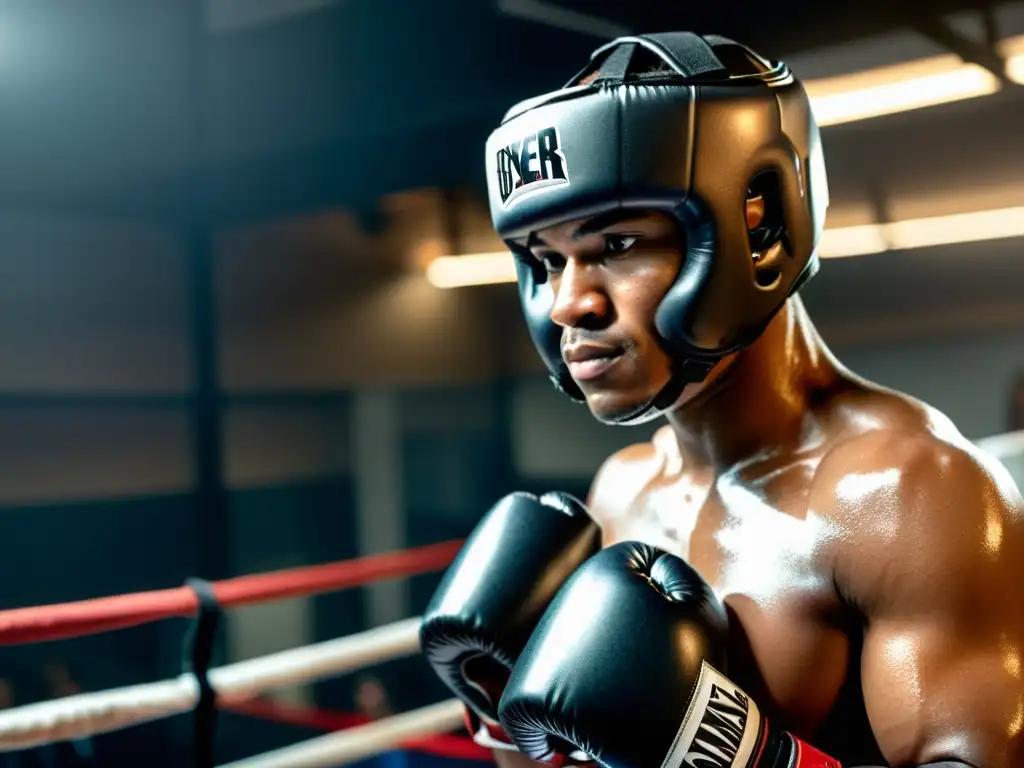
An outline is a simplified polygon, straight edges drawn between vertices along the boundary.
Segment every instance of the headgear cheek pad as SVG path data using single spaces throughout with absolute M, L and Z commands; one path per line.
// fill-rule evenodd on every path
M 648 420 L 671 408 L 687 383 L 702 381 L 716 361 L 754 342 L 789 297 L 818 270 L 816 249 L 824 224 L 829 195 L 819 134 L 805 91 L 783 63 L 770 64 L 742 46 L 724 38 L 681 32 L 620 38 L 594 52 L 589 65 L 560 90 L 521 103 L 511 109 L 487 141 L 489 201 L 493 224 L 516 258 L 520 297 L 530 334 L 556 385 L 576 400 L 584 400 L 561 358 L 561 329 L 549 318 L 555 297 L 545 270 L 526 248 L 530 235 L 547 227 L 624 208 L 667 213 L 679 223 L 683 258 L 681 270 L 656 311 L 655 324 L 661 344 L 673 360 L 673 378 L 655 400 L 621 421 L 629 424 Z M 767 222 L 756 231 L 748 229 L 745 202 L 753 194 L 763 194 Z

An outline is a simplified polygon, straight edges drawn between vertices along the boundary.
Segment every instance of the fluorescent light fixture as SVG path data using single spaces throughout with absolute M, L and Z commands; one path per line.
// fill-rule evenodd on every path
M 1000 82 L 994 74 L 976 64 L 966 64 L 957 56 L 949 55 L 869 70 L 854 74 L 809 81 L 805 84 L 816 119 L 821 126 L 835 125 L 993 94 L 1000 89 Z
M 1000 42 L 999 47 L 1000 52 L 1006 60 L 1006 72 L 1008 79 L 1016 83 L 1024 85 L 1024 34 L 1006 39 Z
M 1024 85 L 1024 52 L 1010 57 L 1007 60 L 1006 70 L 1008 78 L 1012 81 L 1019 84 Z
M 1024 206 L 1009 208 L 907 220 L 896 222 L 845 227 L 825 230 L 818 252 L 822 258 L 839 258 L 926 247 L 1018 237 L 1024 237 Z M 508 251 L 460 256 L 444 256 L 433 260 L 426 269 L 426 277 L 431 284 L 441 289 L 516 282 L 515 260 Z
M 836 258 L 943 245 L 1019 237 L 1024 236 L 1024 206 L 1009 208 L 906 220 L 897 222 L 827 229 L 819 246 L 819 254 L 824 258 Z
M 966 63 L 954 53 L 860 71 L 851 74 L 806 81 L 805 86 L 812 103 L 814 114 L 820 126 L 830 126 L 990 95 L 1000 90 L 1001 84 L 993 73 L 976 64 Z M 999 48 L 1006 61 L 1006 76 L 1012 81 L 1024 84 L 1024 36 L 1017 36 L 1000 41 Z
M 821 258 L 837 258 L 880 253 L 890 249 L 880 225 L 870 224 L 833 229 L 827 229 L 823 232 L 818 251 Z
M 435 259 L 426 267 L 426 277 L 431 284 L 438 288 L 450 288 L 515 282 L 517 278 L 513 256 L 507 252 L 483 253 L 460 256 L 443 256 Z

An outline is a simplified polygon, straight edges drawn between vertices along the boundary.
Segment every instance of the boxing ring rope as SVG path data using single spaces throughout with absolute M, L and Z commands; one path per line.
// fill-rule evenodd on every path
M 262 699 L 254 699 L 225 707 L 228 711 L 274 722 L 302 727 L 315 731 L 330 732 L 346 730 L 372 722 L 370 718 L 345 712 L 333 712 L 316 708 Z M 490 756 L 479 745 L 463 736 L 441 733 L 421 738 L 414 738 L 401 742 L 405 748 L 428 754 L 444 757 L 469 760 L 490 760 Z M 465 723 L 461 720 L 455 730 L 462 731 Z
M 194 677 L 187 672 L 174 679 L 101 692 L 81 694 L 0 712 L 0 750 L 5 751 L 35 746 L 55 740 L 70 740 L 107 732 L 190 711 L 198 703 L 199 689 Z M 323 679 L 360 669 L 373 664 L 419 653 L 418 617 L 341 638 L 232 664 L 211 670 L 210 681 L 224 706 L 253 698 L 264 692 Z
M 459 540 L 322 565 L 246 576 L 215 582 L 211 586 L 218 603 L 225 608 L 313 595 L 350 588 L 389 578 L 406 577 L 443 569 L 451 562 L 461 545 Z M 168 618 L 191 617 L 198 611 L 199 603 L 195 592 L 188 587 L 176 588 L 59 604 L 0 611 L 0 645 L 23 644 L 76 637 L 135 626 Z
M 220 768 L 309 768 L 345 765 L 398 746 L 453 758 L 490 760 L 489 753 L 466 738 L 444 735 L 462 725 L 462 706 L 452 699 L 380 720 L 353 725 L 351 717 L 332 717 L 318 711 L 291 710 L 259 700 L 261 694 L 280 688 L 306 684 L 419 652 L 417 617 L 351 635 L 211 669 L 207 676 L 221 710 L 335 731 L 303 742 L 225 765 Z M 200 700 L 199 682 L 190 671 L 170 680 L 72 696 L 0 711 L 0 753 L 109 732 L 194 710 Z M 401 578 L 444 569 L 460 549 L 460 540 L 409 550 L 310 567 L 240 577 L 210 584 L 218 605 L 225 608 L 346 589 L 389 578 Z M 0 646 L 63 639 L 128 627 L 167 618 L 195 616 L 199 610 L 199 598 L 190 586 L 60 604 L 0 611 Z M 980 440 L 976 445 L 1004 463 L 1024 457 L 1024 431 Z
M 458 700 L 452 699 L 347 730 L 325 735 L 261 755 L 223 765 L 221 768 L 325 768 L 349 764 L 387 750 L 394 745 L 443 730 L 451 730 L 463 724 L 463 708 Z
M 976 442 L 977 447 L 1003 461 L 1009 458 L 1024 455 L 1024 430 L 1019 430 L 981 439 Z
M 0 753 L 114 731 L 193 710 L 201 699 L 198 681 L 191 672 L 172 679 L 99 692 L 86 693 L 0 711 Z M 419 652 L 418 616 L 344 637 L 214 668 L 207 675 L 221 709 L 243 713 L 261 693 L 320 680 Z M 371 723 L 367 723 L 232 765 L 284 766 L 289 765 L 342 765 L 400 745 L 434 754 L 471 759 L 488 759 L 488 753 L 463 737 L 443 737 L 444 732 L 460 728 L 463 710 L 456 700 L 449 700 Z M 462 543 L 457 541 L 323 565 L 241 577 L 212 584 L 214 594 L 225 607 L 252 604 L 355 587 L 375 581 L 441 570 L 450 563 Z M 0 646 L 74 637 L 195 613 L 199 609 L 196 594 L 186 587 L 53 605 L 0 611 Z

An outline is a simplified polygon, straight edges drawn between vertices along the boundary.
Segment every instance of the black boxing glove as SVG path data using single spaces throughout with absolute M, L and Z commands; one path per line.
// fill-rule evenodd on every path
M 574 570 L 600 548 L 600 531 L 582 503 L 567 494 L 554 492 L 538 497 L 524 493 L 513 493 L 496 504 L 478 524 L 443 577 L 422 618 L 420 637 L 423 653 L 444 684 L 467 705 L 467 725 L 477 742 L 493 748 L 512 748 L 511 743 L 497 726 L 497 707 L 508 676 L 528 638 L 555 594 Z
M 838 768 L 841 764 L 787 733 L 772 729 L 753 700 L 719 671 L 726 669 L 727 617 L 723 606 L 700 576 L 684 560 L 647 545 L 624 542 L 598 553 L 575 571 L 548 608 L 522 653 L 506 686 L 499 708 L 500 723 L 521 751 L 535 760 L 545 761 L 580 750 L 606 768 Z

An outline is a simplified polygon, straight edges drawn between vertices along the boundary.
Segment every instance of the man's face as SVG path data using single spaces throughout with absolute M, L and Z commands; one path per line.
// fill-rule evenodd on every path
M 656 310 L 681 270 L 683 258 L 681 236 L 676 222 L 663 213 L 620 210 L 594 217 L 574 220 L 538 232 L 530 239 L 530 253 L 544 265 L 556 298 L 549 318 L 562 328 L 562 355 L 572 377 L 582 391 L 593 414 L 604 422 L 622 421 L 644 409 L 671 380 L 671 360 L 660 345 L 655 326 Z M 751 231 L 762 224 L 767 213 L 763 196 L 751 191 L 745 205 L 746 225 Z M 717 363 L 703 383 L 687 385 L 677 403 L 681 405 L 693 399 L 729 366 L 733 355 Z
M 669 381 L 671 360 L 659 345 L 654 323 L 656 309 L 681 270 L 682 258 L 678 228 L 674 221 L 664 214 L 616 211 L 611 214 L 575 220 L 537 232 L 531 240 L 531 253 L 545 266 L 555 297 L 550 319 L 562 328 L 562 354 L 570 373 L 583 392 L 594 415 L 604 421 L 622 420 L 647 405 Z

